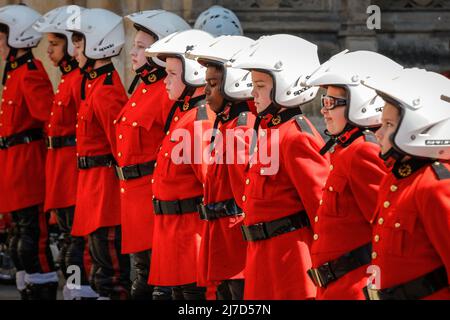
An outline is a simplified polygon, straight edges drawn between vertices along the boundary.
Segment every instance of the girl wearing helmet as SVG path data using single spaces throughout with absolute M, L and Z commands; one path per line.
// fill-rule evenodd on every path
M 381 150 L 380 156 L 389 165 L 389 172 L 380 184 L 377 209 L 372 220 L 373 227 L 372 250 L 371 254 L 373 269 L 378 275 L 373 276 L 375 282 L 364 289 L 367 298 L 377 300 L 403 300 L 430 299 L 449 300 L 450 266 L 450 105 L 450 80 L 439 74 L 421 69 L 405 69 L 396 76 L 368 79 L 362 83 L 375 91 L 386 101 L 382 116 L 382 125 L 376 134 Z
M 46 34 L 49 44 L 47 51 L 49 59 L 55 67 L 59 67 L 62 74 L 52 106 L 49 120 L 46 127 L 47 135 L 46 182 L 46 198 L 44 208 L 46 212 L 51 211 L 56 214 L 58 225 L 65 239 L 60 249 L 60 267 L 66 279 L 70 276 L 67 268 L 73 265 L 79 267 L 81 272 L 81 288 L 70 288 L 66 285 L 63 291 L 64 299 L 68 300 L 98 297 L 89 284 L 88 277 L 91 266 L 88 248 L 87 237 L 75 237 L 70 235 L 74 218 L 78 172 L 76 157 L 75 127 L 77 119 L 77 113 L 81 102 L 80 91 L 82 76 L 77 61 L 73 58 L 74 48 L 71 39 L 72 33 L 58 28 L 61 24 L 66 25 L 71 17 L 84 9 L 77 6 L 63 6 L 50 11 L 34 24 L 35 30 Z
M 125 299 L 129 296 L 130 282 L 130 263 L 129 256 L 121 253 L 121 238 L 120 187 L 113 167 L 116 162 L 115 158 L 120 158 L 122 154 L 116 143 L 115 122 L 120 111 L 127 101 L 127 96 L 119 76 L 110 58 L 120 54 L 125 41 L 122 18 L 105 9 L 87 9 L 80 12 L 70 25 L 60 27 L 73 32 L 72 39 L 75 49 L 75 57 L 84 73 L 81 88 L 81 102 L 76 127 L 78 166 L 79 170 L 76 206 L 72 234 L 76 236 L 88 236 L 94 271 L 91 283 L 101 299 Z
M 131 97 L 116 119 L 116 143 L 122 154 L 117 160 L 116 172 L 120 180 L 121 198 L 122 248 L 122 253 L 132 253 L 136 277 L 132 284 L 131 291 L 131 299 L 152 300 L 153 287 L 148 285 L 152 243 L 153 236 L 152 175 L 158 149 L 165 135 L 164 129 L 165 121 L 173 103 L 167 95 L 164 83 L 166 73 L 164 69 L 165 63 L 161 60 L 154 58 L 147 60 L 145 54 L 145 49 L 149 47 L 155 42 L 174 32 L 190 29 L 189 25 L 180 17 L 172 13 L 162 10 L 152 10 L 132 14 L 125 17 L 133 22 L 136 30 L 133 47 L 130 54 L 133 69 L 136 73 L 136 77 L 130 90 Z M 165 290 L 158 288 L 154 293 L 155 299 L 162 300 L 171 299 L 171 289 Z M 135 86 L 139 80 L 143 82 L 133 91 Z
M 254 117 L 249 111 L 248 101 L 251 97 L 251 76 L 249 71 L 226 67 L 230 60 L 241 51 L 254 42 L 250 38 L 239 36 L 221 36 L 192 50 L 190 56 L 206 67 L 206 84 L 205 91 L 207 104 L 216 114 L 211 142 L 212 157 L 217 160 L 209 163 L 204 187 L 204 200 L 200 212 L 200 218 L 206 221 L 202 233 L 202 244 L 200 249 L 199 276 L 199 283 L 218 283 L 217 298 L 224 300 L 243 300 L 244 280 L 243 271 L 245 267 L 246 253 L 246 244 L 242 237 L 241 228 L 243 217 L 241 200 L 239 196 L 243 192 L 245 176 L 245 161 L 240 157 L 248 153 L 248 138 L 245 142 L 245 134 L 250 133 L 254 122 Z M 227 138 L 230 134 L 234 134 L 231 142 Z M 240 150 L 240 143 L 246 146 Z
M 167 76 L 164 81 L 170 99 L 176 102 L 170 111 L 165 124 L 166 135 L 163 140 L 156 160 L 152 183 L 153 187 L 154 230 L 152 260 L 150 275 L 150 283 L 159 286 L 173 286 L 173 299 L 197 300 L 205 299 L 205 288 L 197 285 L 198 262 L 201 237 L 202 223 L 198 215 L 198 206 L 202 201 L 207 162 L 202 157 L 209 141 L 207 131 L 212 128 L 211 113 L 206 107 L 204 91 L 205 79 L 205 68 L 193 60 L 187 58 L 187 53 L 202 43 L 210 42 L 214 37 L 205 32 L 197 30 L 186 30 L 168 36 L 160 40 L 146 50 L 148 56 L 157 58 L 166 62 Z
M 58 279 L 48 242 L 47 230 L 49 217 L 49 213 L 43 213 L 43 206 L 45 199 L 45 143 L 43 137 L 44 123 L 49 120 L 53 96 L 52 85 L 41 62 L 33 57 L 32 49 L 40 42 L 42 34 L 33 29 L 32 25 L 42 16 L 34 10 L 24 5 L 8 5 L 0 9 L 0 56 L 6 62 L 3 77 L 3 86 L 0 116 L 0 168 L 2 175 L 0 182 L 0 212 L 10 212 L 17 228 L 10 242 L 11 255 L 17 270 L 16 283 L 23 299 L 40 299 L 55 300 L 58 283 Z
M 280 34 L 262 37 L 236 57 L 231 66 L 252 71 L 253 94 L 258 114 L 255 124 L 255 133 L 250 150 L 252 156 L 247 174 L 244 192 L 240 195 L 245 215 L 243 233 L 248 245 L 245 273 L 245 286 L 244 299 L 313 299 L 315 295 L 315 287 L 305 272 L 311 267 L 309 248 L 312 240 L 312 232 L 309 221 L 313 219 L 317 211 L 322 188 L 328 173 L 328 159 L 319 153 L 324 144 L 322 139 L 310 122 L 303 116 L 299 106 L 312 100 L 317 93 L 317 89 L 302 86 L 299 81 L 319 66 L 317 46 L 298 37 Z M 269 164 L 266 158 L 267 153 L 272 155 Z
M 402 69 L 400 65 L 377 53 L 366 51 L 358 51 L 350 53 L 344 52 L 326 62 L 307 79 L 306 85 L 326 87 L 327 94 L 322 97 L 322 113 L 327 127 L 326 134 L 330 135 L 330 140 L 322 150 L 322 154 L 329 151 L 331 160 L 330 171 L 319 208 L 313 224 L 315 234 L 311 249 L 312 269 L 307 272 L 318 288 L 317 299 L 365 299 L 361 289 L 366 286 L 368 277 L 367 268 L 371 260 L 371 228 L 370 221 L 374 213 L 379 184 L 385 173 L 385 167 L 379 156 L 379 147 L 371 130 L 378 127 L 381 121 L 381 112 L 384 102 L 374 91 L 363 86 L 359 80 L 373 76 L 397 72 Z

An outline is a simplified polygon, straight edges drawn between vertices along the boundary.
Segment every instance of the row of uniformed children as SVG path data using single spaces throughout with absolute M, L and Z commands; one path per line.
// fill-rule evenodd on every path
M 199 300 L 207 298 L 234 299 L 394 299 L 450 298 L 448 273 L 450 265 L 450 196 L 449 163 L 450 81 L 441 75 L 419 69 L 406 69 L 380 54 L 366 51 L 342 52 L 320 65 L 316 45 L 298 37 L 284 34 L 260 37 L 257 41 L 242 36 L 242 30 L 233 12 L 215 5 L 198 18 L 195 30 L 177 15 L 159 9 L 127 15 L 137 29 L 130 58 L 136 77 L 127 95 L 110 59 L 119 54 L 125 41 L 122 18 L 104 9 L 85 9 L 74 6 L 58 8 L 41 17 L 29 7 L 12 5 L 0 9 L 0 51 L 7 60 L 0 116 L 0 166 L 2 170 L 0 212 L 11 212 L 16 228 L 9 245 L 17 271 L 17 285 L 24 299 L 55 299 L 58 279 L 49 252 L 46 233 L 49 210 L 57 213 L 59 225 L 68 238 L 63 249 L 63 271 L 74 264 L 81 270 L 81 287 L 64 286 L 65 299 L 174 299 Z M 50 58 L 63 74 L 55 96 L 41 63 L 32 56 L 31 48 L 37 45 L 42 33 L 48 34 Z M 302 114 L 301 107 L 316 98 L 320 86 L 327 91 L 321 98 L 321 110 L 329 138 L 326 143 L 308 119 Z M 128 254 L 132 254 L 136 276 L 130 284 L 130 262 Z

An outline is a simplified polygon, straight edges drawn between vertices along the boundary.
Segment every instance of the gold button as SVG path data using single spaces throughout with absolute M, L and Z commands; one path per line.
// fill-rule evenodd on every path
M 61 83 L 64 83 L 66 81 L 63 79 L 62 78 Z
M 251 163 L 250 162 L 249 168 L 252 168 L 253 164 Z
M 160 146 L 159 151 L 163 150 L 162 149 L 162 146 Z
M 154 179 L 151 179 L 151 183 L 153 184 L 154 183 Z
M 146 94 L 144 93 L 147 93 L 147 89 L 143 89 L 142 92 L 142 93 Z
M 263 169 L 261 169 L 260 172 L 260 174 L 264 174 L 265 170 Z
M 120 151 L 118 154 L 118 157 L 121 157 L 122 155 L 122 153 Z
M 132 126 L 135 127 L 139 124 L 137 122 L 133 122 Z
M 319 235 L 318 234 L 314 234 L 313 238 L 316 242 L 319 238 Z
M 11 75 L 8 75 L 7 78 L 10 79 L 11 77 Z
M 385 201 L 383 205 L 384 205 L 384 208 L 389 208 L 390 206 L 390 202 L 389 201 Z
M 9 102 L 8 100 L 8 103 L 10 106 L 13 102 L 10 100 Z
M 167 137 L 170 133 L 170 131 L 167 131 L 166 134 Z
M 121 188 L 121 193 L 125 193 L 125 189 L 123 188 Z
M 50 115 L 53 116 L 54 114 L 54 112 L 51 112 Z
M 242 201 L 245 202 L 246 200 L 246 196 L 244 196 L 246 195 L 242 196 Z
M 77 123 L 75 127 L 78 128 L 78 124 Z
M 58 104 L 59 106 L 62 105 L 62 101 L 59 101 Z
M 121 141 L 123 138 L 122 134 L 121 134 L 118 136 Z
M 376 259 L 378 255 L 377 254 L 376 252 L 372 252 L 371 257 L 373 258 L 371 259 Z
M 157 163 L 155 161 L 154 168 L 158 167 L 157 166 Z
M 180 119 L 179 118 L 177 115 L 174 119 L 175 123 L 176 122 Z
M 322 199 L 319 201 L 319 205 L 322 205 L 323 204 L 323 200 Z
M 61 91 L 57 90 L 56 93 L 59 94 L 59 92 Z
M 7 89 L 6 85 L 4 88 L 4 91 L 8 90 Z
M 266 133 L 265 131 L 262 131 L 260 135 L 263 137 L 267 134 Z
M 399 188 L 395 185 L 391 185 L 390 189 L 392 192 L 396 192 L 398 189 Z
M 379 218 L 378 223 L 380 225 L 382 225 L 384 223 L 384 219 L 383 218 Z
M 330 171 L 332 171 L 334 168 L 334 166 L 332 165 L 329 166 Z
M 257 153 L 258 151 L 258 147 L 255 147 L 254 149 L 254 153 Z
M 332 191 L 334 190 L 332 186 L 330 186 L 329 189 L 330 192 L 334 192 Z
M 91 88 L 93 86 L 90 84 L 88 84 L 88 88 Z
M 81 116 L 81 120 L 84 120 L 84 116 Z
M 399 223 L 395 223 L 394 227 L 395 225 L 395 228 L 400 228 L 401 224 Z
M 380 236 L 379 235 L 375 235 L 374 237 L 374 241 L 377 242 L 379 242 L 380 238 Z
M 137 106 L 136 105 L 136 103 L 134 102 L 130 105 L 133 107 Z
M 51 124 L 48 124 L 48 127 L 51 128 Z
M 123 122 L 126 121 L 126 117 L 122 117 L 122 120 Z
M 167 152 L 163 155 L 166 157 L 168 157 L 169 154 Z
M 250 183 L 250 179 L 247 178 L 246 181 L 246 185 L 249 185 Z
M 315 223 L 318 223 L 319 219 L 318 215 L 317 217 L 316 215 L 314 219 Z
M 114 119 L 113 124 L 116 124 L 117 122 L 117 120 L 115 120 Z
M 0 110 L 0 114 L 3 114 L 3 110 Z

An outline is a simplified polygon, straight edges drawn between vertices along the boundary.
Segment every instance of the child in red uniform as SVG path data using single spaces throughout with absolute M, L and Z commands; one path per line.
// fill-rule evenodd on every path
M 48 226 L 49 214 L 43 214 L 45 192 L 45 145 L 43 133 L 44 124 L 49 118 L 53 95 L 52 85 L 41 62 L 34 57 L 31 49 L 37 46 L 43 35 L 31 27 L 41 16 L 35 10 L 23 5 L 11 5 L 0 8 L 0 55 L 6 62 L 3 78 L 3 87 L 0 117 L 0 170 L 2 174 L 0 181 L 0 212 L 11 212 L 15 228 L 9 245 L 11 256 L 18 271 L 16 276 L 17 286 L 22 295 L 22 299 L 56 299 L 57 282 L 58 280 L 48 242 Z
M 367 285 L 367 268 L 370 262 L 372 228 L 370 224 L 375 208 L 379 184 L 385 173 L 385 167 L 379 156 L 379 147 L 372 131 L 381 124 L 381 113 L 384 102 L 376 93 L 360 84 L 359 79 L 400 70 L 402 67 L 393 61 L 377 53 L 365 51 L 358 51 L 337 55 L 325 63 L 308 78 L 305 85 L 322 86 L 327 87 L 327 95 L 322 97 L 322 112 L 327 128 L 326 133 L 331 137 L 321 153 L 329 152 L 331 160 L 330 171 L 317 215 L 314 219 L 313 228 L 315 235 L 311 250 L 312 268 L 308 273 L 318 288 L 316 299 L 365 299 L 361 289 Z
M 116 170 L 120 180 L 121 196 L 122 253 L 133 253 L 133 258 L 136 277 L 132 284 L 131 295 L 132 299 L 151 300 L 153 289 L 148 283 L 153 233 L 152 178 L 156 156 L 160 145 L 165 135 L 164 128 L 165 122 L 173 103 L 167 95 L 164 83 L 166 73 L 164 69 L 165 63 L 158 59 L 151 59 L 147 61 L 144 50 L 149 47 L 156 41 L 174 32 L 189 29 L 189 25 L 180 17 L 172 13 L 162 10 L 140 12 L 127 16 L 133 23 L 137 30 L 131 55 L 132 66 L 137 75 L 129 92 L 133 94 L 116 119 L 116 139 L 118 148 L 123 155 L 117 159 L 118 164 Z M 164 295 L 164 290 L 157 290 L 154 295 L 161 299 L 171 299 L 170 295 Z M 143 80 L 133 93 L 133 88 L 138 80 Z
M 381 128 L 375 133 L 381 147 L 381 158 L 386 161 L 390 171 L 381 183 L 376 213 L 373 219 L 372 257 L 373 283 L 364 290 L 368 299 L 383 300 L 450 299 L 450 166 L 448 162 L 450 158 L 450 80 L 441 75 L 421 69 L 406 69 L 394 77 L 370 79 L 362 83 L 377 91 L 386 102 L 383 111 Z
M 81 89 L 82 102 L 80 107 L 76 128 L 78 165 L 79 171 L 76 208 L 72 232 L 74 236 L 89 236 L 89 243 L 93 266 L 92 284 L 100 299 L 127 299 L 130 287 L 130 257 L 121 253 L 121 229 L 119 181 L 114 172 L 115 157 L 120 158 L 123 154 L 117 149 L 114 122 L 127 100 L 127 96 L 119 76 L 111 61 L 111 57 L 119 55 L 125 41 L 122 18 L 107 10 L 101 9 L 86 9 L 73 21 L 80 21 L 67 28 L 74 33 L 72 38 L 75 48 L 75 56 L 84 73 Z
M 317 46 L 298 37 L 287 35 L 263 36 L 242 53 L 238 54 L 232 67 L 252 70 L 253 94 L 258 115 L 255 125 L 256 133 L 250 149 L 252 156 L 247 174 L 245 190 L 241 197 L 245 214 L 243 231 L 248 244 L 245 274 L 245 288 L 244 299 L 314 299 L 316 289 L 306 273 L 311 266 L 309 247 L 312 239 L 312 232 L 309 221 L 313 219 L 317 212 L 322 189 L 328 173 L 328 159 L 318 153 L 323 146 L 323 140 L 309 121 L 303 116 L 299 106 L 313 99 L 318 89 L 302 87 L 299 83 L 301 76 L 310 73 L 318 67 Z

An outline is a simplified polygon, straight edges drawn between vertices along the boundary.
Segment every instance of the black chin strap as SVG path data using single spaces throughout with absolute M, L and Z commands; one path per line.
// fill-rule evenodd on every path
M 258 137 L 258 133 L 261 122 L 263 118 L 269 115 L 273 116 L 278 112 L 280 108 L 278 107 L 273 103 L 272 102 L 265 110 L 261 112 L 257 115 L 253 129 L 253 135 L 251 144 L 249 152 L 249 155 L 252 156 L 257 143 Z
M 128 93 L 131 94 L 135 91 L 134 90 L 138 83 L 144 73 L 146 74 L 150 72 L 155 68 L 153 67 L 147 63 L 142 66 L 135 71 L 136 74 L 128 90 Z
M 84 100 L 85 100 L 86 96 L 85 89 L 87 79 L 87 75 L 93 70 L 96 60 L 90 59 L 88 59 L 85 65 L 81 69 L 83 73 L 83 77 L 81 83 L 81 99 Z
M 2 84 L 5 85 L 7 77 L 8 72 L 12 70 L 11 66 L 11 62 L 12 62 L 16 59 L 18 51 L 18 49 L 14 48 L 10 48 L 10 49 L 5 66 L 2 80 Z
M 192 97 L 194 94 L 196 90 L 196 88 L 192 86 L 186 86 L 182 93 L 178 99 L 178 101 L 184 101 L 186 97 Z

